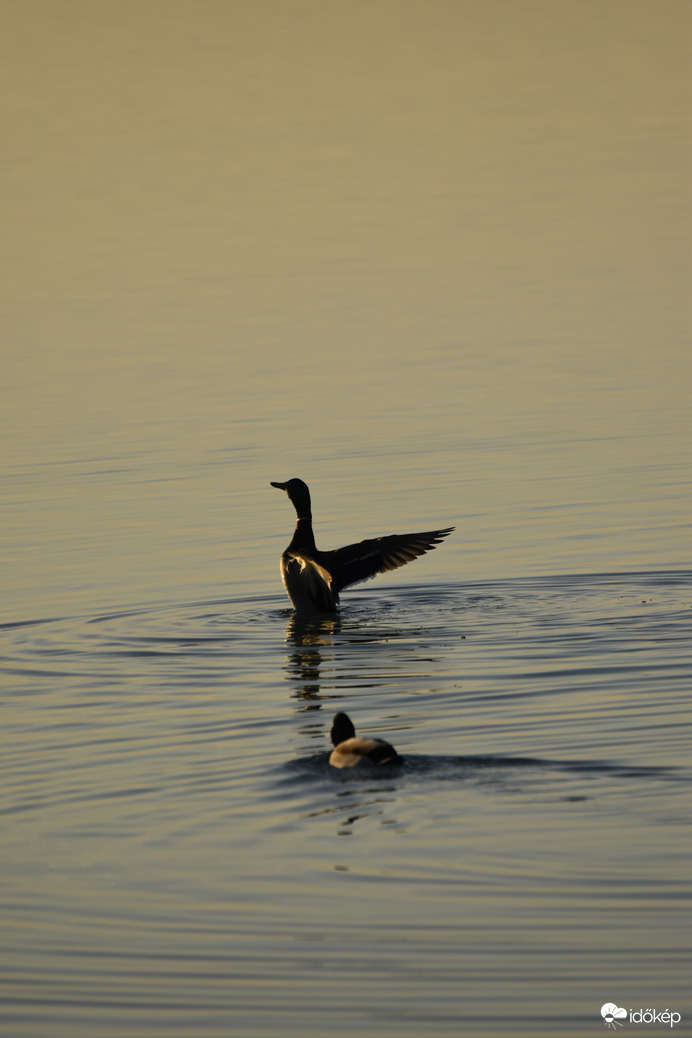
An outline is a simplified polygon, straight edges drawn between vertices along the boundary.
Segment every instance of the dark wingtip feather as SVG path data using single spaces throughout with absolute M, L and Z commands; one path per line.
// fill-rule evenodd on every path
M 440 530 L 401 535 L 397 534 L 367 540 L 339 549 L 332 553 L 335 562 L 333 584 L 337 592 L 354 583 L 369 579 L 379 574 L 397 569 L 433 549 L 456 528 L 451 527 Z

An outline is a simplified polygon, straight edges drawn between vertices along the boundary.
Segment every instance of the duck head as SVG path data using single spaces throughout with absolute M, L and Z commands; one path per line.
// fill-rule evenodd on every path
M 296 510 L 298 518 L 311 518 L 311 504 L 309 488 L 303 481 L 297 478 L 293 478 L 286 482 L 271 482 L 270 485 L 276 488 L 284 490 L 293 504 Z
M 347 740 L 355 737 L 355 729 L 349 717 L 344 712 L 339 712 L 334 717 L 330 736 L 332 744 L 336 747 Z

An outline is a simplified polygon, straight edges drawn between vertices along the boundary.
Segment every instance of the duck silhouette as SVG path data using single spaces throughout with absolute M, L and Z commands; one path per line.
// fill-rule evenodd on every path
M 393 746 L 383 740 L 376 738 L 365 738 L 356 736 L 355 729 L 350 719 L 345 713 L 339 712 L 334 717 L 331 732 L 331 740 L 334 747 L 329 758 L 330 765 L 338 768 L 378 766 L 400 762 L 401 758 Z
M 308 486 L 300 479 L 294 478 L 284 482 L 271 482 L 271 486 L 285 491 L 296 509 L 297 521 L 293 538 L 281 557 L 281 575 L 283 584 L 295 609 L 300 612 L 335 612 L 339 602 L 339 594 L 345 588 L 402 566 L 432 549 L 453 531 L 454 527 L 421 533 L 397 534 L 368 539 L 330 551 L 321 551 L 316 547 L 312 525 L 311 499 Z

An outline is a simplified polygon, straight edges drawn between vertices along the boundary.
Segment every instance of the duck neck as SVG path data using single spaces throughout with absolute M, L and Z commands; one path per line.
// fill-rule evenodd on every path
M 315 550 L 315 543 L 311 516 L 301 517 L 299 516 L 297 520 L 294 534 L 289 549 L 301 550 L 310 549 Z
M 312 520 L 311 503 L 310 495 L 307 486 L 303 486 L 298 493 L 297 490 L 289 494 L 292 503 L 296 511 L 298 522 L 306 521 L 310 524 Z

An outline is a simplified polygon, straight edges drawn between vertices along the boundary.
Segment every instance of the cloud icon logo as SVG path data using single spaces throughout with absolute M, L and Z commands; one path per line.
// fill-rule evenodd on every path
M 622 1025 L 619 1021 L 627 1018 L 627 1013 L 626 1009 L 618 1007 L 615 1003 L 606 1003 L 601 1008 L 601 1014 L 608 1028 L 617 1029 L 615 1028 Z

